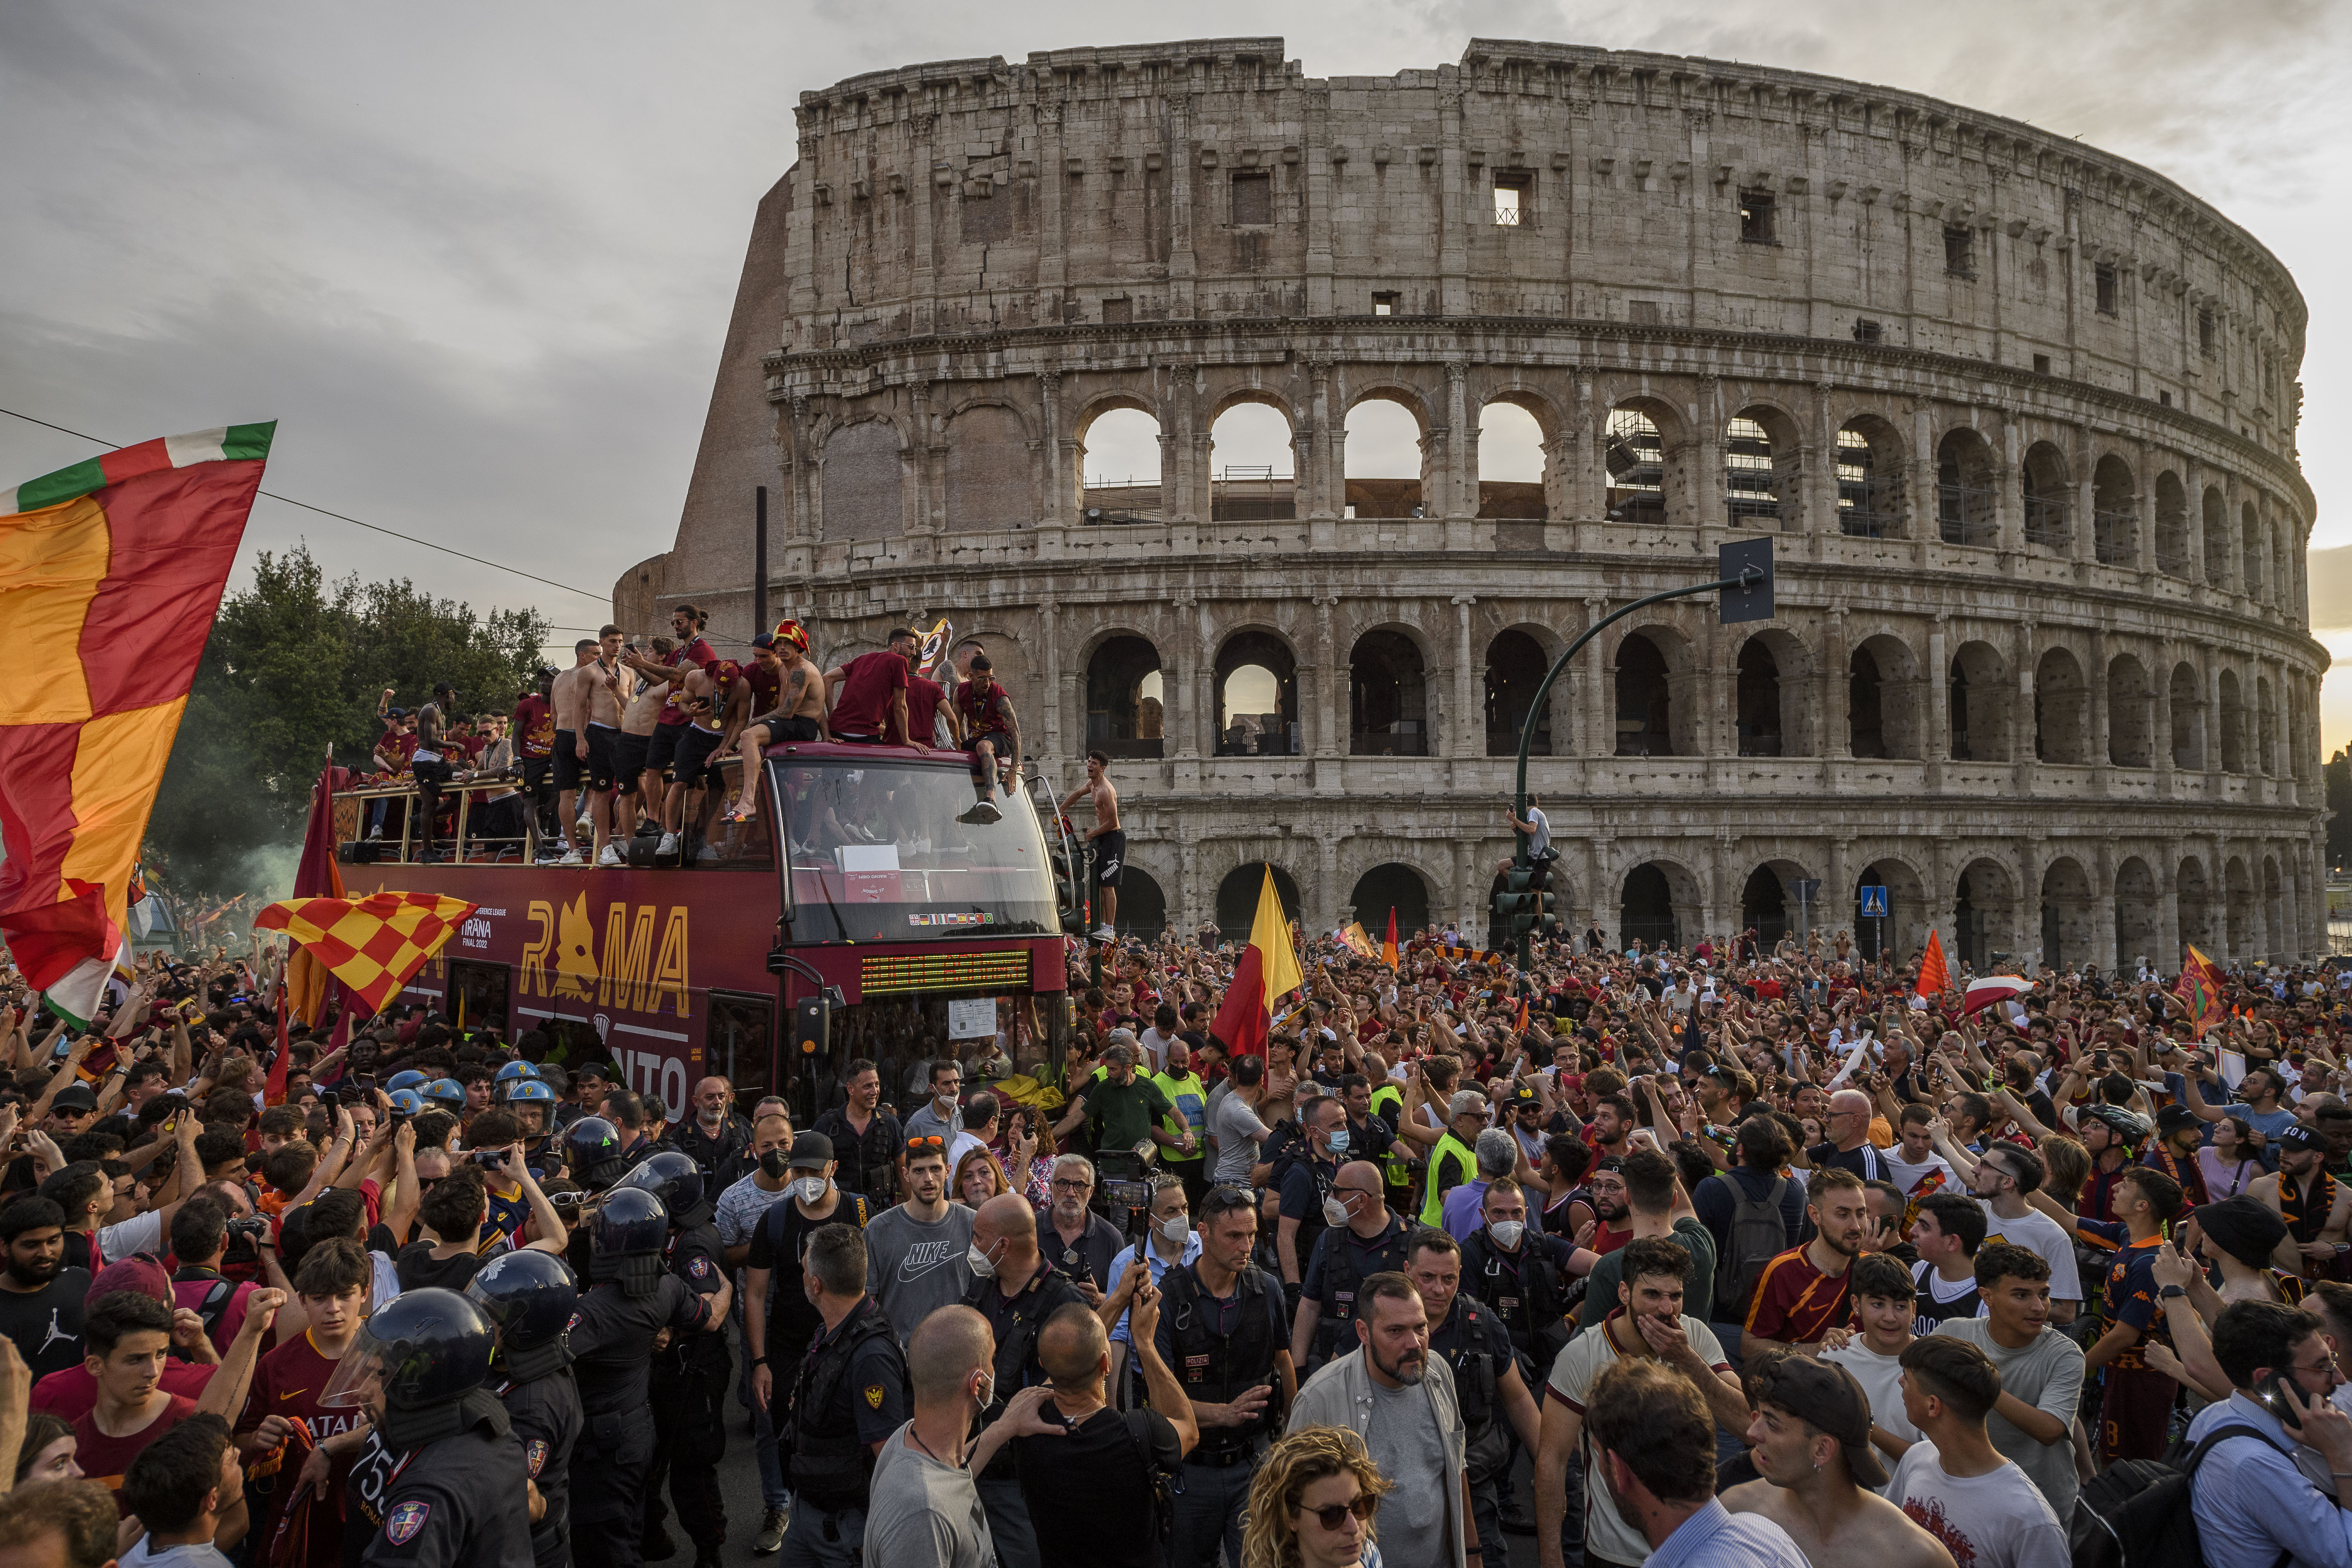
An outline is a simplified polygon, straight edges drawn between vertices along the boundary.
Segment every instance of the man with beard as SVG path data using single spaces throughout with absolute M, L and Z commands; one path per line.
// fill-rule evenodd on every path
M 1672 1240 L 1650 1236 L 1625 1246 L 1617 1306 L 1596 1330 L 1580 1334 L 1561 1351 L 1549 1372 L 1537 1464 L 1538 1554 L 1541 1568 L 1562 1568 L 1561 1526 L 1566 1516 L 1565 1479 L 1571 1456 L 1580 1457 L 1583 1475 L 1592 1477 L 1600 1466 L 1583 1428 L 1586 1405 L 1595 1381 L 1620 1361 L 1648 1358 L 1672 1370 L 1701 1394 L 1717 1423 L 1733 1432 L 1746 1429 L 1749 1408 L 1714 1335 L 1704 1322 L 1681 1311 L 1688 1255 Z M 1622 1568 L 1643 1562 L 1651 1550 L 1636 1523 L 1621 1513 L 1610 1489 L 1588 1486 L 1583 1549 L 1588 1568 Z
M 935 1134 L 908 1139 L 906 1153 L 907 1199 L 899 1205 L 874 1217 L 866 1230 L 869 1264 L 868 1291 L 889 1316 L 903 1345 L 930 1311 L 960 1300 L 965 1279 L 954 1267 L 968 1247 L 973 1234 L 973 1212 L 946 1198 L 947 1168 L 943 1140 Z
M 1633 1237 L 1622 1157 L 1610 1154 L 1598 1161 L 1589 1175 L 1585 1191 L 1596 1225 L 1589 1245 L 1595 1255 L 1605 1256 L 1624 1247 Z
M 2185 1205 L 2199 1208 L 2211 1201 L 2197 1151 L 2203 1141 L 2204 1126 L 2186 1107 L 2176 1103 L 2162 1107 L 2157 1116 L 2158 1134 L 2142 1157 L 2143 1163 L 2161 1171 L 2182 1188 Z
M 1110 1271 L 1111 1263 L 1126 1242 L 1118 1230 L 1089 1206 L 1096 1182 L 1093 1164 L 1082 1154 L 1063 1154 L 1055 1160 L 1050 1179 L 1049 1231 L 1039 1237 L 1046 1258 L 1057 1272 L 1073 1283 L 1090 1307 L 1099 1307 L 1106 1289 L 1115 1289 L 1118 1282 Z
M 1481 1553 L 1499 1564 L 1507 1560 L 1499 1480 L 1507 1478 L 1513 1452 L 1512 1435 L 1532 1453 L 1539 1444 L 1540 1418 L 1520 1373 L 1510 1338 L 1493 1311 L 1462 1290 L 1463 1251 L 1449 1235 L 1423 1227 L 1413 1231 L 1408 1242 L 1407 1273 L 1428 1310 L 1430 1348 L 1452 1369 L 1465 1436 L 1466 1474 L 1474 1525 Z
M 2063 1325 L 2073 1322 L 2084 1299 L 2072 1234 L 2029 1204 L 2029 1195 L 2040 1188 L 2047 1171 L 2039 1154 L 2016 1143 L 1999 1142 L 1974 1157 L 1954 1142 L 1941 1121 L 1931 1123 L 1938 1150 L 1963 1173 L 1970 1193 L 1986 1208 L 1988 1224 L 1983 1246 L 2005 1243 L 2020 1246 L 2040 1257 L 2049 1268 L 2050 1323 Z
M 1296 1312 L 1290 1347 L 1295 1366 L 1316 1365 L 1347 1351 L 1364 1281 L 1377 1274 L 1402 1270 L 1407 1227 L 1402 1217 L 1387 1210 L 1381 1169 L 1370 1161 L 1355 1160 L 1339 1168 L 1323 1200 L 1323 1228 L 1307 1262 L 1302 1297 Z M 1338 1103 L 1326 1100 L 1316 1106 L 1318 1113 Z
M 1811 1240 L 1772 1258 L 1759 1277 L 1743 1331 L 1743 1355 L 1751 1355 L 1771 1344 L 1789 1345 L 1806 1356 L 1818 1356 L 1828 1330 L 1845 1325 L 1849 1315 L 1849 1268 L 1861 1249 L 1869 1221 L 1864 1183 L 1844 1168 L 1832 1166 L 1815 1171 L 1808 1183 L 1807 1215 L 1816 1232 Z
M 1622 1094 L 1608 1094 L 1596 1100 L 1591 1119 L 1587 1127 L 1588 1140 L 1597 1159 L 1622 1157 L 1630 1148 L 1630 1136 L 1637 1122 L 1637 1113 L 1631 1099 Z
M 1286 1426 L 1291 1434 L 1314 1426 L 1345 1426 L 1358 1434 L 1382 1476 L 1409 1479 L 1386 1499 L 1380 1524 L 1382 1558 L 1402 1564 L 1465 1566 L 1481 1554 L 1475 1535 L 1464 1425 L 1452 1369 L 1443 1356 L 1431 1357 L 1429 1311 L 1410 1279 L 1401 1272 L 1381 1272 L 1363 1280 L 1362 1310 L 1356 1319 L 1357 1349 L 1330 1362 L 1301 1388 Z
M 2329 1272 L 2352 1216 L 2352 1185 L 2338 1182 L 2326 1171 L 2326 1142 L 2318 1134 L 2300 1126 L 2289 1128 L 2275 1140 L 2278 1173 L 2253 1180 L 2246 1193 L 2282 1216 L 2303 1258 L 2305 1277 L 2315 1279 Z
M 5 1271 L 0 1274 L 0 1334 L 9 1339 L 30 1371 L 31 1383 L 83 1363 L 82 1323 L 91 1277 L 86 1269 L 64 1267 L 63 1212 L 55 1202 L 27 1194 L 0 1212 L 0 1245 L 5 1247 Z
M 820 1114 L 811 1129 L 828 1136 L 838 1166 L 835 1179 L 844 1190 L 863 1194 L 878 1208 L 896 1202 L 896 1174 L 904 1142 L 898 1119 L 878 1110 L 881 1084 L 876 1063 L 860 1058 L 848 1063 L 843 1077 L 846 1103 Z
M 1871 1445 L 1872 1406 L 1862 1386 L 1843 1366 L 1786 1355 L 1769 1362 L 1755 1374 L 1756 1410 L 1745 1436 L 1761 1479 L 1733 1487 L 1721 1499 L 1729 1512 L 1759 1514 L 1783 1528 L 1813 1568 L 1951 1568 L 1951 1559 L 1937 1541 L 1874 1489 L 1886 1484 L 1888 1473 Z

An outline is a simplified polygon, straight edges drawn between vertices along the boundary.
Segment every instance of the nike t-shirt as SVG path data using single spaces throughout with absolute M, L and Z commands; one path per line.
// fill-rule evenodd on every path
M 83 1363 L 82 1335 L 84 1306 L 91 1278 L 88 1270 L 66 1267 L 42 1289 L 27 1293 L 0 1288 L 0 1333 L 11 1340 L 30 1369 L 33 1381 Z
M 902 1344 L 929 1311 L 959 1302 L 972 1275 L 965 1261 L 972 1234 L 974 1213 L 961 1204 L 950 1202 L 944 1217 L 930 1225 L 917 1221 L 903 1204 L 886 1211 L 870 1221 L 864 1234 L 868 1254 L 868 1291 L 883 1308 Z

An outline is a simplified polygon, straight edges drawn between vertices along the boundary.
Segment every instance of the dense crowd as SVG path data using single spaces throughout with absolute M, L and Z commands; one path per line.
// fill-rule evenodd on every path
M 1330 937 L 1301 943 L 1309 983 L 1284 1005 L 1264 1054 L 1232 1055 L 1211 1031 L 1236 953 L 1175 937 L 1073 953 L 1071 1017 L 1006 1005 L 1000 1035 L 828 1070 L 808 1120 L 709 1078 L 673 1123 L 572 1035 L 467 1027 L 406 1007 L 337 1037 L 276 1019 L 277 956 L 145 970 L 88 1031 L 12 1006 L 0 1040 L 0 1551 L 24 1562 L 610 1563 L 721 1555 L 730 1532 L 716 1470 L 740 1411 L 752 1420 L 764 1511 L 736 1545 L 797 1565 L 1495 1563 L 1518 1533 L 1550 1564 L 1744 1563 L 2047 1568 L 2078 1552 L 2084 1521 L 2157 1510 L 2148 1459 L 2196 1464 L 2169 1528 L 2216 1563 L 2351 1563 L 2352 1417 L 2336 1359 L 2352 1331 L 2347 973 L 2257 965 L 2193 996 L 2146 976 L 2045 971 L 2014 1001 L 1972 1011 L 1833 934 L 1811 945 L 1742 936 L 1665 952 L 1547 945 L 1528 972 L 1430 931 L 1387 964 Z

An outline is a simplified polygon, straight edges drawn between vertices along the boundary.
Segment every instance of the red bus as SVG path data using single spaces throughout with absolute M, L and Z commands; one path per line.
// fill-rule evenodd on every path
M 967 1039 L 1004 1033 L 1023 1061 L 1058 1048 L 1067 1016 L 1066 931 L 1085 930 L 1083 862 L 1038 780 L 979 813 L 966 753 L 818 742 L 770 747 L 759 813 L 740 826 L 714 823 L 709 850 L 677 868 L 654 866 L 642 838 L 624 868 L 538 865 L 535 828 L 510 777 L 462 778 L 447 790 L 436 837 L 448 861 L 417 860 L 413 784 L 366 786 L 337 795 L 338 849 L 352 896 L 384 889 L 446 893 L 479 906 L 454 941 L 414 979 L 403 999 L 470 1026 L 502 1016 L 509 1043 L 533 1028 L 547 1036 L 554 1061 L 610 1060 L 673 1121 L 686 1115 L 694 1082 L 714 1072 L 732 1081 L 744 1109 L 770 1091 L 785 1096 L 799 1128 L 833 1102 L 845 1063 L 861 1056 L 881 1066 L 885 1100 L 908 1108 L 922 1097 L 921 1063 Z

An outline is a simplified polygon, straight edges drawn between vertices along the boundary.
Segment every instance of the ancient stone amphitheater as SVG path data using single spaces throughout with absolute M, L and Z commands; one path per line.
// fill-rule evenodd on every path
M 1655 939 L 1795 923 L 1801 880 L 1812 922 L 1911 952 L 1934 924 L 1958 956 L 2175 965 L 2183 941 L 2239 959 L 2313 952 L 2323 944 L 2316 694 L 2326 655 L 2307 633 L 2304 552 L 2315 510 L 2294 448 L 2305 305 L 2286 270 L 2252 236 L 2160 174 L 2038 129 L 1903 91 L 1761 67 L 1542 43 L 1473 40 L 1458 65 L 1318 79 L 1266 37 L 919 64 L 801 95 L 796 161 L 761 203 L 677 544 L 615 586 L 625 625 L 691 600 L 726 637 L 751 636 L 761 553 L 769 616 L 798 615 L 831 658 L 873 647 L 890 626 L 947 616 L 990 649 L 1038 752 L 1066 785 L 1090 746 L 1114 757 L 1132 846 L 1121 924 L 1244 924 L 1265 861 L 1313 924 L 1460 920 L 1481 932 L 1516 749 L 1528 724 L 1577 928 Z M 1779 617 L 1726 628 L 1702 598 L 1612 626 L 1532 714 L 1533 686 L 1565 641 L 1615 605 L 1709 576 L 1721 542 L 1776 540 Z M 1089 481 L 1088 434 L 1113 416 L 1156 427 L 1159 474 Z M 1411 421 L 1418 473 L 1351 474 L 1348 433 L 1377 416 Z M 1276 420 L 1285 463 L 1220 461 L 1219 431 Z

